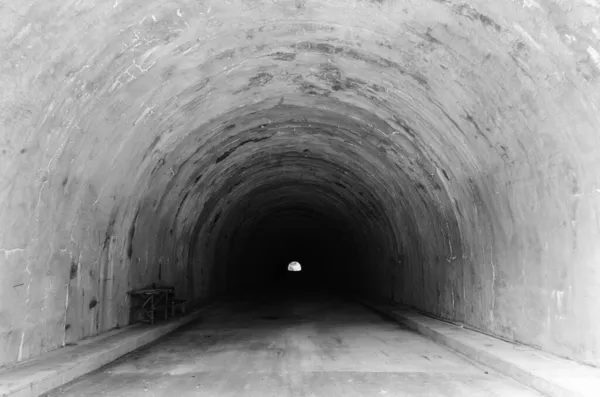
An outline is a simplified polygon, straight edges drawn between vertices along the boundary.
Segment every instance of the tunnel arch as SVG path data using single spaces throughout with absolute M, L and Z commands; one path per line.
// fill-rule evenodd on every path
M 500 337 L 532 345 L 562 356 L 598 366 L 600 354 L 600 321 L 593 308 L 600 297 L 598 191 L 599 147 L 600 5 L 593 0 L 488 2 L 476 1 L 259 0 L 142 2 L 131 1 L 101 2 L 24 1 L 2 5 L 0 40 L 1 198 L 0 227 L 0 365 L 20 361 L 129 322 L 129 304 L 125 291 L 160 279 L 172 283 L 196 304 L 227 290 L 229 269 L 235 269 L 240 259 L 223 254 L 225 235 L 250 234 L 262 218 L 246 214 L 247 204 L 255 214 L 264 200 L 290 210 L 302 202 L 313 210 L 325 199 L 326 220 L 355 229 L 348 241 L 365 240 L 384 251 L 362 251 L 369 259 L 355 267 L 360 292 L 374 298 L 387 298 Z

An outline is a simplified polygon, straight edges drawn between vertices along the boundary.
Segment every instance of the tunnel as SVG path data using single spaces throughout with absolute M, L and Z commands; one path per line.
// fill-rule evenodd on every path
M 600 111 L 600 3 L 596 0 L 193 0 L 18 1 L 0 3 L 0 366 L 21 362 L 132 323 L 129 291 L 154 283 L 169 283 L 193 308 L 228 295 L 269 294 L 270 288 L 292 285 L 301 294 L 317 290 L 396 303 L 477 331 L 592 366 L 600 365 Z M 301 273 L 286 272 L 291 260 L 302 263 Z

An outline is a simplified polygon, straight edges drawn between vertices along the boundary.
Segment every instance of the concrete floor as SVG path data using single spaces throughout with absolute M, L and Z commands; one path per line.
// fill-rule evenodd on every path
M 129 396 L 257 396 L 348 396 L 538 396 L 541 395 L 487 369 L 478 366 L 427 339 L 352 302 L 338 298 L 319 296 L 307 297 L 283 296 L 278 300 L 229 301 L 203 319 L 172 334 L 149 347 L 133 353 L 102 369 L 50 393 L 46 396 Z

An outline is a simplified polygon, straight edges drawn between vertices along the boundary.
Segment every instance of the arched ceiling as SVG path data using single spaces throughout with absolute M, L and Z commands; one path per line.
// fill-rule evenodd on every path
M 0 4 L 0 245 L 0 310 L 0 357 L 11 363 L 128 322 L 127 290 L 153 281 L 158 273 L 197 300 L 219 291 L 219 285 L 204 286 L 205 272 L 215 275 L 219 230 L 234 231 L 242 224 L 264 221 L 275 211 L 294 211 L 303 206 L 350 226 L 364 225 L 373 247 L 372 268 L 360 267 L 369 294 L 391 293 L 402 302 L 505 338 L 531 344 L 581 361 L 598 364 L 600 353 L 600 322 L 591 309 L 600 297 L 599 207 L 600 89 L 600 3 L 594 0 L 449 1 L 368 0 L 27 1 Z

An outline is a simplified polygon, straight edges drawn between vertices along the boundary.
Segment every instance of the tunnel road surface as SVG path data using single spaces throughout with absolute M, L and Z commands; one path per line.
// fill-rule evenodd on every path
M 227 301 L 199 321 L 172 334 L 147 348 L 135 352 L 100 370 L 52 392 L 45 396 L 77 397 L 108 396 L 120 397 L 153 396 L 185 397 L 189 396 L 226 397 L 345 396 L 453 396 L 460 397 L 493 396 L 528 397 L 540 394 L 498 374 L 470 362 L 434 342 L 372 312 L 357 303 L 340 298 L 316 296 L 299 298 L 287 296 L 277 300 Z

